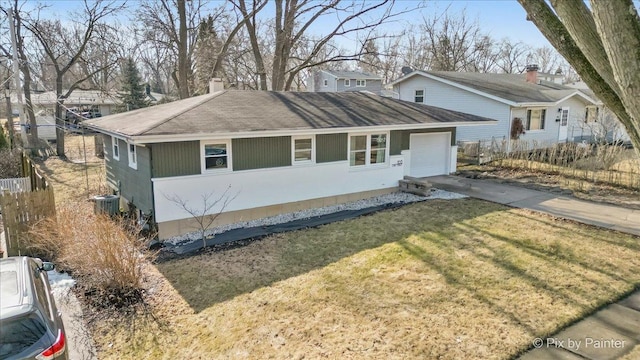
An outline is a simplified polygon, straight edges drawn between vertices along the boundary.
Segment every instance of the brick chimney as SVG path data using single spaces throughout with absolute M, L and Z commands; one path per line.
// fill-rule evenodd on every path
M 538 84 L 538 72 L 539 68 L 537 64 L 526 65 L 526 81 L 533 84 Z
M 212 93 L 224 90 L 224 86 L 223 82 L 221 78 L 213 78 L 210 80 L 209 87 L 209 93 Z

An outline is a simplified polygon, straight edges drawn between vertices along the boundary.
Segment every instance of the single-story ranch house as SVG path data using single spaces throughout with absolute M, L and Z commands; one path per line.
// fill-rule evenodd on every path
M 213 193 L 212 200 L 226 193 L 230 200 L 218 218 L 218 224 L 249 220 L 298 210 L 356 200 L 396 190 L 399 182 L 405 175 L 420 177 L 452 173 L 456 168 L 455 127 L 494 123 L 490 119 L 449 110 L 386 98 L 366 93 L 327 93 L 247 91 L 218 91 L 213 93 L 170 103 L 86 121 L 88 127 L 103 134 L 104 140 L 107 183 L 120 198 L 138 209 L 138 215 L 150 217 L 157 225 L 160 240 L 195 230 L 191 216 L 175 203 L 176 198 L 194 208 L 203 207 L 203 196 Z M 221 212 L 220 207 L 211 209 L 212 215 Z

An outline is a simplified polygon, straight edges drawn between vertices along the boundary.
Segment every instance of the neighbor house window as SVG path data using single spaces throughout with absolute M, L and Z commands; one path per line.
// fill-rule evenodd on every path
M 424 103 L 424 90 L 415 90 L 414 97 L 414 102 L 417 103 Z
M 128 144 L 128 150 L 129 166 L 134 169 L 137 169 L 137 153 L 136 146 L 133 144 Z
M 366 80 L 356 80 L 356 87 L 366 87 Z
M 210 170 L 225 169 L 229 168 L 229 144 L 226 142 L 214 143 L 204 144 L 204 170 Z
M 323 86 L 326 87 L 328 86 L 328 81 L 329 80 L 325 79 L 323 81 Z
M 293 139 L 293 163 L 296 164 L 313 162 L 314 158 L 314 144 L 313 137 L 298 137 Z
M 585 122 L 587 123 L 596 122 L 598 117 L 599 109 L 595 106 L 588 106 L 586 107 L 585 118 Z
M 386 163 L 387 156 L 387 134 L 370 134 L 366 135 L 354 135 L 350 137 L 350 151 L 349 156 L 350 166 L 362 166 Z
M 344 82 L 344 86 L 346 87 L 350 87 L 350 79 L 345 79 Z
M 118 160 L 119 160 L 120 151 L 119 150 L 119 141 L 117 138 L 113 137 L 111 138 L 112 142 L 112 154 L 113 159 Z
M 545 127 L 545 121 L 546 109 L 527 109 L 527 119 L 526 130 L 543 130 Z

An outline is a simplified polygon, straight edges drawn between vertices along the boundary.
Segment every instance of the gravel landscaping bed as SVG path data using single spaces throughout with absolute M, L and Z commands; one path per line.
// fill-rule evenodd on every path
M 370 198 L 347 203 L 324 207 L 310 209 L 242 222 L 228 224 L 209 229 L 206 233 L 207 237 L 240 228 L 251 228 L 281 224 L 302 219 L 307 219 L 339 212 L 347 210 L 358 210 L 387 205 L 400 204 L 406 204 L 434 199 L 457 199 L 467 197 L 464 195 L 437 189 L 433 189 L 429 197 L 425 197 L 401 192 L 396 192 Z M 196 231 L 168 239 L 163 242 L 166 245 L 182 245 L 201 240 L 200 232 Z

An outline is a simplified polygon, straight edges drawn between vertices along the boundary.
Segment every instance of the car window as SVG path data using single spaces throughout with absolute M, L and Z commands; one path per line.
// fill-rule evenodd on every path
M 4 359 L 20 353 L 33 345 L 44 336 L 46 332 L 46 328 L 41 319 L 34 315 L 10 321 L 0 321 L 0 359 Z
M 44 283 L 44 276 L 38 268 L 38 267 L 35 263 L 31 265 L 31 269 L 33 273 L 33 280 L 36 292 L 37 301 L 41 304 L 43 308 L 46 312 L 48 316 L 50 321 L 54 321 L 54 314 L 51 313 L 50 303 L 46 285 Z

